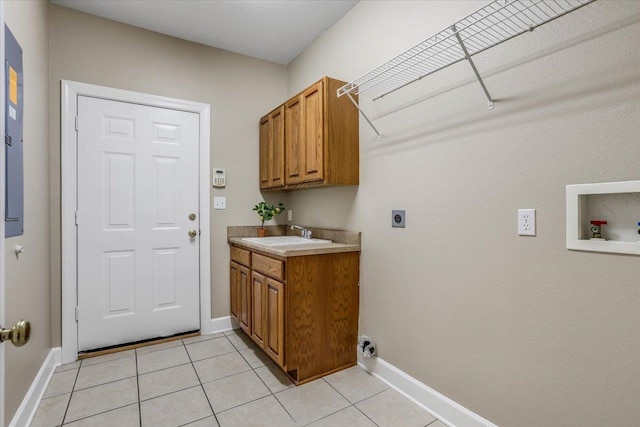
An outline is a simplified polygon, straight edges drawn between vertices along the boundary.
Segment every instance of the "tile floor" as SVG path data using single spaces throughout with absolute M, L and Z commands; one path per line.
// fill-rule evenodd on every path
M 441 422 L 360 368 L 354 367 L 297 387 L 242 332 L 230 331 L 224 333 L 195 337 L 83 360 L 57 368 L 39 406 L 31 427 L 86 426 L 221 427 L 243 426 L 278 427 L 282 426 L 347 427 L 445 427 Z

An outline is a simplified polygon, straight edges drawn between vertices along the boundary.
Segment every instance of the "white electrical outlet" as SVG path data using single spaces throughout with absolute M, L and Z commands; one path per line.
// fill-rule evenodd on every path
M 535 209 L 518 209 L 518 235 L 536 236 L 536 214 Z
M 289 221 L 293 221 L 293 217 L 292 210 L 288 210 L 287 215 L 287 220 Z

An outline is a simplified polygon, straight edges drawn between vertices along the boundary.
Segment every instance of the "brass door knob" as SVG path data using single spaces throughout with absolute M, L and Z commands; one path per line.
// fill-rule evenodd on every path
M 190 229 L 188 232 L 189 237 L 191 238 L 195 238 L 197 234 L 197 231 L 194 229 Z
M 29 341 L 30 337 L 30 322 L 23 320 L 19 320 L 12 328 L 8 329 L 0 328 L 0 342 L 11 341 L 14 346 L 19 347 L 25 345 Z

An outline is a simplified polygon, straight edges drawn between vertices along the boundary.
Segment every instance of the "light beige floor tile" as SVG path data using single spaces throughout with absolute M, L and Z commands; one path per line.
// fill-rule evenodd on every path
M 200 380 L 203 384 L 212 381 L 238 373 L 250 370 L 251 368 L 238 352 L 231 353 L 195 362 L 193 364 Z
M 208 334 L 192 337 L 186 338 L 182 340 L 185 345 L 208 340 L 216 338 L 224 337 L 225 335 L 222 333 L 215 333 L 213 334 Z
M 94 416 L 82 419 L 78 421 L 67 424 L 64 426 L 77 427 L 139 427 L 140 425 L 139 408 L 137 403 L 113 410 Z
M 258 375 L 271 391 L 273 393 L 277 393 L 286 389 L 294 386 L 294 384 L 280 368 L 275 365 L 270 365 L 255 369 L 255 371 Z
M 189 389 L 141 402 L 142 427 L 171 426 L 180 426 L 213 415 L 211 409 L 204 393 L 201 387 L 197 386 Z
M 235 328 L 231 329 L 223 332 L 224 335 L 228 336 L 240 333 L 243 331 L 238 327 Z
M 66 423 L 132 404 L 138 401 L 137 378 L 130 378 L 74 392 L 71 398 L 65 421 Z
M 414 427 L 423 427 L 433 421 L 434 417 L 392 389 L 389 389 L 381 393 L 373 396 L 357 404 L 357 407 L 380 427 L 395 427 L 399 426 Z
M 248 348 L 240 351 L 241 354 L 253 369 L 261 367 L 274 364 L 273 360 L 262 350 L 258 348 Z
M 45 398 L 67 393 L 71 393 L 79 370 L 71 370 L 55 373 L 53 374 L 43 396 Z
M 61 372 L 70 370 L 77 369 L 79 368 L 81 364 L 80 360 L 74 362 L 58 366 L 55 370 L 55 372 Z
M 31 424 L 31 427 L 52 427 L 59 426 L 62 424 L 64 416 L 71 394 L 69 393 L 41 400 L 38 407 L 37 411 Z
M 192 344 L 186 346 L 187 350 L 192 361 L 196 361 L 236 351 L 235 349 L 226 337 L 217 338 L 203 341 Z
M 325 380 L 352 403 L 356 403 L 385 390 L 388 388 L 384 383 L 371 375 L 358 366 L 346 369 L 324 377 Z
M 135 357 L 129 357 L 99 364 L 81 367 L 73 390 L 79 390 L 102 384 L 136 376 L 136 362 Z
M 240 426 L 245 427 L 292 427 L 296 425 L 291 418 L 273 396 L 269 396 L 258 400 L 235 408 L 217 415 L 221 427 L 236 427 Z
M 321 379 L 300 386 L 287 389 L 275 395 L 287 411 L 299 425 L 304 425 L 320 419 L 351 405 L 348 401 Z
M 443 423 L 439 420 L 436 420 L 430 424 L 428 424 L 428 427 L 449 427 Z
M 238 374 L 208 383 L 203 386 L 210 403 L 213 409 L 215 414 L 272 394 L 262 382 L 258 376 L 252 371 L 248 371 L 243 373 Z
M 183 427 L 219 427 L 219 425 L 216 420 L 215 417 L 212 416 L 186 425 Z
M 191 364 L 184 365 L 153 372 L 139 376 L 140 399 L 145 400 L 173 392 L 193 387 L 200 384 L 193 367 Z
M 249 348 L 257 348 L 254 342 L 245 333 L 240 330 L 236 330 L 239 332 L 232 332 L 227 334 L 227 337 L 234 346 L 238 351 L 243 350 Z
M 176 347 L 144 354 L 137 356 L 138 368 L 138 373 L 141 374 L 147 373 L 180 365 L 189 363 L 190 361 L 184 346 L 179 347 Z
M 136 355 L 140 355 L 156 351 L 161 350 L 182 346 L 182 340 L 175 340 L 168 342 L 141 347 L 136 349 Z
M 115 360 L 123 358 L 135 356 L 135 350 L 131 349 L 133 350 L 122 351 L 101 356 L 93 357 L 82 360 L 82 366 L 87 366 L 96 364 Z
M 309 427 L 334 427 L 338 426 L 359 427 L 376 427 L 376 425 L 356 408 L 352 406 L 326 417 L 309 425 Z

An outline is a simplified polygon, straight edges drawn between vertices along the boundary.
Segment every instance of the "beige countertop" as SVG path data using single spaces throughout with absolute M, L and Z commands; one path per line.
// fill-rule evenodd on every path
M 268 246 L 244 240 L 247 237 L 257 237 L 257 227 L 230 226 L 228 229 L 228 242 L 233 245 L 238 246 L 267 255 L 275 256 L 279 258 L 336 253 L 353 252 L 358 252 L 361 250 L 360 241 L 360 232 L 344 231 L 338 230 L 321 229 L 310 227 L 313 232 L 313 238 L 331 240 L 331 243 L 317 243 L 288 245 Z M 299 235 L 296 233 L 291 233 L 289 229 L 284 226 L 269 226 L 268 236 Z

